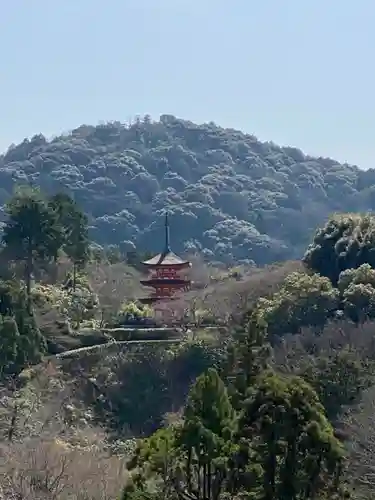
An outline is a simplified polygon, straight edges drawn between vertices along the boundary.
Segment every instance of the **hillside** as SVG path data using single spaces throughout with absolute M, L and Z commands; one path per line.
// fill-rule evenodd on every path
M 78 498 L 137 500 L 184 499 L 209 500 L 265 498 L 270 484 L 278 489 L 266 498 L 350 498 L 372 498 L 375 490 L 372 457 L 374 449 L 373 413 L 375 378 L 375 349 L 373 338 L 375 323 L 375 216 L 370 214 L 337 214 L 315 233 L 303 259 L 258 267 L 239 266 L 224 270 L 206 264 L 196 255 L 192 270 L 195 286 L 173 303 L 176 321 L 150 322 L 152 311 L 133 302 L 141 293 L 138 267 L 113 258 L 112 252 L 92 252 L 71 279 L 79 255 L 71 247 L 88 244 L 85 234 L 77 241 L 69 228 L 81 221 L 66 199 L 58 220 L 55 209 L 41 194 L 28 190 L 15 196 L 7 207 L 9 218 L 3 231 L 0 331 L 0 498 L 73 500 Z M 25 233 L 46 263 L 37 260 L 32 288 L 25 286 L 21 248 Z M 212 473 L 200 470 L 208 457 Z M 216 494 L 215 480 L 221 481 L 222 489 Z M 51 231 L 61 223 L 65 233 Z M 195 495 L 205 489 L 213 493 Z
M 139 249 L 158 250 L 160 245 L 161 220 L 157 217 L 166 206 L 171 210 L 172 244 L 177 252 L 199 250 L 209 259 L 231 263 L 252 260 L 261 265 L 272 262 L 301 256 L 316 226 L 322 223 L 330 213 L 337 211 L 362 211 L 375 209 L 375 170 L 361 171 L 357 167 L 339 163 L 331 159 L 306 156 L 298 149 L 260 142 L 256 137 L 234 130 L 221 128 L 212 123 L 199 125 L 164 114 L 156 123 L 146 117 L 128 126 L 115 122 L 94 127 L 85 125 L 49 141 L 40 134 L 11 147 L 0 159 L 0 205 L 4 204 L 12 193 L 15 184 L 28 183 L 41 186 L 46 193 L 67 190 L 90 216 L 91 236 L 99 244 L 120 244 L 129 249 L 135 244 Z

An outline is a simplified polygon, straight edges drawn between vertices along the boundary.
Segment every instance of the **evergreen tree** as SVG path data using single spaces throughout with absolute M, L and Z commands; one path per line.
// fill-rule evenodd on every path
M 43 355 L 46 351 L 47 348 L 45 339 L 37 326 L 33 316 L 19 315 L 17 323 L 18 325 L 20 335 L 17 356 L 17 366 L 22 368 L 39 363 L 42 359 Z
M 146 497 L 148 479 L 157 478 L 159 498 L 173 498 L 197 500 L 217 500 L 224 497 L 230 489 L 233 473 L 230 460 L 234 450 L 232 440 L 236 430 L 236 415 L 232 407 L 224 384 L 215 369 L 210 369 L 197 379 L 190 391 L 184 413 L 183 424 L 159 430 L 149 438 L 140 443 L 134 457 L 128 464 L 128 469 L 133 471 L 134 484 L 124 491 L 123 498 L 132 498 L 133 493 L 144 492 Z
M 73 264 L 73 291 L 76 287 L 77 275 L 77 271 L 83 268 L 89 257 L 89 243 L 88 234 L 87 217 L 81 213 L 77 213 L 71 228 L 71 231 L 64 247 L 65 252 L 72 262 Z
M 182 422 L 173 427 L 159 430 L 148 439 L 141 441 L 134 457 L 128 465 L 134 482 L 124 491 L 123 498 L 146 498 L 151 493 L 155 498 L 189 500 L 222 500 L 232 498 L 250 498 L 268 500 L 287 500 L 327 498 L 347 498 L 347 493 L 341 483 L 344 460 L 344 451 L 325 415 L 324 410 L 315 391 L 298 376 L 280 376 L 269 370 L 260 373 L 254 380 L 238 418 L 233 410 L 225 386 L 215 370 L 211 369 L 198 378 L 189 394 Z
M 183 453 L 184 459 L 181 465 L 180 477 L 176 479 L 175 486 L 177 490 L 181 495 L 185 492 L 186 496 L 192 495 L 198 500 L 218 500 L 229 481 L 231 471 L 229 464 L 232 453 L 232 439 L 236 426 L 236 417 L 235 412 L 231 404 L 224 384 L 215 369 L 210 369 L 200 376 L 190 391 L 184 414 L 184 423 L 177 441 L 177 446 Z
M 26 305 L 27 301 L 25 291 L 15 283 L 3 283 L 1 287 L 3 296 L 0 320 L 0 373 L 17 373 L 27 366 L 39 363 L 46 350 L 46 343 L 44 338 L 37 326 L 33 315 L 29 315 Z
M 88 220 L 85 214 L 79 208 L 72 198 L 68 195 L 63 193 L 58 193 L 50 199 L 50 205 L 56 214 L 59 223 L 63 229 L 62 247 L 66 254 L 70 259 L 73 265 L 73 288 L 75 291 L 76 283 L 77 271 L 85 265 L 89 258 Z
M 262 492 L 261 497 L 265 500 L 294 500 L 298 498 L 312 499 L 320 498 L 329 493 L 333 494 L 339 490 L 339 482 L 343 459 L 343 449 L 340 443 L 334 436 L 333 428 L 326 418 L 324 410 L 315 391 L 299 377 L 291 376 L 280 376 L 270 371 L 261 376 L 256 386 L 249 391 L 249 397 L 245 403 L 239 424 L 239 439 L 242 443 L 242 453 L 238 458 L 237 467 L 239 468 L 251 460 L 257 462 L 262 469 Z
M 3 317 L 0 321 L 0 376 L 12 370 L 15 364 L 17 359 L 20 340 L 20 335 L 16 321 L 10 317 Z
M 341 273 L 349 269 L 355 269 L 364 264 L 369 264 L 373 269 L 375 266 L 375 254 L 374 250 L 375 232 L 375 216 L 371 213 L 362 214 L 350 213 L 345 214 L 335 214 L 328 220 L 324 227 L 317 229 L 312 242 L 307 249 L 303 259 L 306 266 L 311 270 L 330 279 L 333 284 L 337 284 Z
M 31 281 L 34 270 L 35 260 L 50 259 L 56 251 L 56 244 L 60 241 L 61 235 L 61 231 L 56 215 L 38 191 L 34 190 L 22 190 L 17 192 L 7 206 L 7 211 L 8 219 L 4 227 L 3 238 L 5 249 L 10 259 L 24 263 L 25 276 L 29 313 L 31 313 Z
M 5 316 L 12 316 L 14 313 L 14 303 L 19 292 L 18 287 L 16 282 L 12 281 L 0 281 L 0 315 Z
M 239 409 L 248 389 L 255 381 L 258 375 L 266 369 L 271 353 L 271 348 L 267 340 L 267 324 L 259 317 L 258 312 L 255 310 L 248 313 L 247 317 L 244 319 L 245 325 L 236 329 L 233 333 L 233 340 L 228 347 L 226 360 L 224 364 L 222 375 L 228 386 L 228 390 L 231 397 L 232 403 L 236 409 Z

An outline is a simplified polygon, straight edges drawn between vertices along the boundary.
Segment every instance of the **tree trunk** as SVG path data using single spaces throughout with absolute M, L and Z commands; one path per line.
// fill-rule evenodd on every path
M 77 272 L 77 265 L 74 261 L 73 266 L 73 290 L 75 293 L 76 289 Z
M 296 488 L 297 478 L 298 474 L 296 470 L 298 466 L 297 451 L 296 447 L 297 434 L 289 437 L 287 445 L 287 452 L 283 469 L 282 474 L 282 478 L 279 493 L 280 500 L 295 500 L 297 495 L 297 486 Z M 297 430 L 297 423 L 295 428 Z
M 31 315 L 32 310 L 31 291 L 31 284 L 33 269 L 32 243 L 29 240 L 28 244 L 27 257 L 26 261 L 25 278 L 26 283 L 27 305 L 27 310 L 29 315 Z
M 304 499 L 313 499 L 317 494 L 319 490 L 319 477 L 321 473 L 322 467 L 322 454 L 320 454 L 317 459 L 315 463 L 313 463 L 309 472 L 309 480 L 307 481 L 307 485 L 305 490 Z
M 273 430 L 271 430 L 265 459 L 264 468 L 264 481 L 263 485 L 264 491 L 264 500 L 275 500 L 276 496 L 276 473 L 277 465 L 276 442 L 276 437 Z
M 53 283 L 56 284 L 58 280 L 58 255 L 55 255 L 53 258 L 53 259 L 52 276 Z

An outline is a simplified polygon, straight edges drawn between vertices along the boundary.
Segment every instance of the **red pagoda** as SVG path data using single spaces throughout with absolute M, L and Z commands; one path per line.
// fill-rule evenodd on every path
M 150 259 L 141 263 L 150 271 L 149 279 L 141 280 L 141 284 L 148 287 L 155 289 L 149 297 L 140 299 L 140 302 L 147 304 L 152 304 L 156 314 L 162 316 L 163 318 L 173 316 L 173 310 L 165 305 L 169 300 L 175 300 L 180 293 L 189 290 L 191 282 L 186 275 L 186 269 L 191 267 L 191 263 L 187 260 L 183 260 L 171 251 L 170 242 L 170 234 L 168 217 L 168 213 L 165 214 L 165 245 L 163 251 Z

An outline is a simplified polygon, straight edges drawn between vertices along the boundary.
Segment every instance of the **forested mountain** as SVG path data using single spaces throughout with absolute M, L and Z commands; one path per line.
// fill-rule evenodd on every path
M 0 205 L 4 204 L 13 192 L 13 185 L 27 183 L 41 187 L 44 192 L 68 191 L 89 216 L 92 238 L 99 244 L 120 244 L 129 249 L 134 243 L 142 250 L 157 250 L 160 246 L 162 220 L 158 215 L 166 208 L 170 208 L 173 248 L 179 252 L 197 249 L 210 259 L 228 262 L 255 261 L 258 265 L 301 256 L 316 226 L 323 223 L 331 212 L 370 211 L 375 207 L 375 170 L 362 171 L 354 166 L 339 163 L 331 159 L 310 157 L 293 147 L 281 147 L 269 142 L 260 142 L 256 137 L 231 129 L 224 129 L 212 123 L 200 125 L 163 114 L 156 123 L 146 116 L 127 126 L 117 122 L 93 126 L 83 125 L 68 134 L 48 140 L 40 134 L 10 147 L 0 159 Z
M 136 500 L 232 500 L 365 499 L 374 498 L 375 484 L 373 471 L 374 435 L 373 416 L 375 377 L 375 214 L 337 213 L 313 234 L 302 259 L 265 266 L 223 270 L 194 258 L 193 271 L 199 278 L 190 291 L 160 305 L 173 313 L 157 318 L 153 309 L 140 303 L 139 251 L 122 255 L 113 248 L 94 251 L 89 236 L 89 218 L 67 192 L 67 182 L 55 178 L 50 163 L 46 175 L 43 170 L 48 153 L 39 153 L 38 175 L 31 160 L 22 160 L 31 170 L 27 183 L 44 178 L 44 189 L 18 188 L 4 207 L 0 258 L 0 498 L 73 500 L 78 498 Z M 74 167 L 82 180 L 71 181 L 70 190 L 87 205 L 98 233 L 99 207 L 106 190 L 91 190 L 92 198 L 81 196 L 89 191 L 80 174 L 89 166 Z M 151 175 L 135 161 L 132 168 L 142 172 L 127 181 L 139 191 L 138 220 L 150 221 L 154 200 L 138 183 L 146 185 Z M 128 220 L 140 245 L 155 235 L 159 220 L 142 234 L 134 225 L 135 217 L 128 211 L 122 222 Z M 240 250 L 255 251 L 250 239 Z M 181 206 L 164 203 L 173 211 L 181 213 Z M 119 189 L 110 200 L 121 203 Z M 52 147 L 41 137 L 44 149 Z M 352 169 L 358 179 L 363 173 Z

